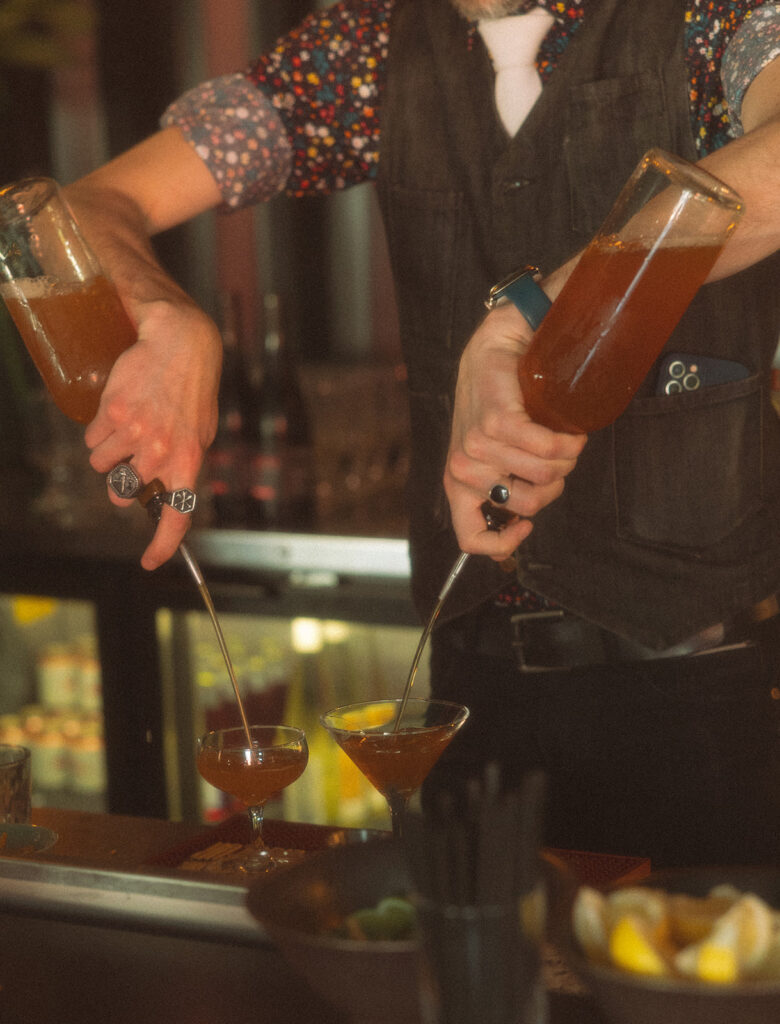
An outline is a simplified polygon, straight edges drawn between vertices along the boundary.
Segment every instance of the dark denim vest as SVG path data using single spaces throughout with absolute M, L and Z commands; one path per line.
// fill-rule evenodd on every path
M 445 0 L 397 0 L 393 15 L 378 187 L 394 270 L 409 383 L 414 452 L 409 485 L 414 596 L 423 615 L 429 610 L 458 552 L 442 483 L 459 353 L 484 312 L 482 303 L 491 285 L 521 264 L 536 263 L 551 271 L 590 241 L 642 154 L 653 145 L 695 160 L 683 54 L 684 0 L 592 0 L 585 21 L 517 136 L 508 141 L 494 111 L 492 67 L 479 36 L 469 44 L 466 24 Z M 653 397 L 654 371 L 617 424 L 592 435 L 560 499 L 540 513 L 519 557 L 522 584 L 603 626 L 654 647 L 667 647 L 767 596 L 780 582 L 780 425 L 769 400 L 769 371 L 780 324 L 780 258 L 774 257 L 729 280 L 703 287 L 665 349 L 736 359 L 750 367 L 748 379 L 693 394 Z M 472 558 L 442 612 L 445 619 L 477 606 L 506 582 L 505 573 L 488 558 Z

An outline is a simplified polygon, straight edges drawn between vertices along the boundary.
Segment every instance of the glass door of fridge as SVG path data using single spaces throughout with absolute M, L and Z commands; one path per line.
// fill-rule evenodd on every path
M 302 822 L 364 828 L 389 828 L 387 805 L 333 741 L 318 719 L 331 708 L 359 700 L 401 695 L 420 635 L 419 628 L 402 625 L 384 625 L 325 618 L 238 614 L 222 614 L 220 620 L 250 724 L 287 724 L 305 729 L 309 747 L 309 763 L 304 774 L 267 808 L 267 816 Z M 239 810 L 229 799 L 198 778 L 195 760 L 198 736 L 209 730 L 242 724 L 232 687 L 211 623 L 203 611 L 158 611 L 158 630 L 164 679 L 166 772 L 169 782 L 169 803 L 174 817 L 215 821 Z M 428 695 L 428 659 L 423 659 L 414 687 L 415 695 Z
M 95 608 L 91 602 L 20 594 L 0 596 L 0 661 L 3 679 L 0 688 L 0 742 L 27 745 L 32 753 L 33 804 L 96 811 L 106 810 L 106 769 L 100 663 L 96 631 Z

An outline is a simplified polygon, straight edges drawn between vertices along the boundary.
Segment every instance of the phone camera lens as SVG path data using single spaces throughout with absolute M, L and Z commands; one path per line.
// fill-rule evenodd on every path
M 693 391 L 698 389 L 700 385 L 700 378 L 694 373 L 687 373 L 682 381 L 682 386 L 687 391 Z
M 666 383 L 664 390 L 667 395 L 677 394 L 682 392 L 683 388 L 682 384 L 677 380 L 671 380 Z
M 669 364 L 668 372 L 671 377 L 679 380 L 683 377 L 686 371 L 685 364 L 680 360 L 676 360 Z

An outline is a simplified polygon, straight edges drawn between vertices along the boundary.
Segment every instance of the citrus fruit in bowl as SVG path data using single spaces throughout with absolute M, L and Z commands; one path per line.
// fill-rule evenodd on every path
M 557 940 L 569 964 L 589 988 L 607 1019 L 614 1024 L 763 1024 L 780 1019 L 780 867 L 706 867 L 653 873 L 641 882 L 605 891 L 581 885 L 557 914 Z

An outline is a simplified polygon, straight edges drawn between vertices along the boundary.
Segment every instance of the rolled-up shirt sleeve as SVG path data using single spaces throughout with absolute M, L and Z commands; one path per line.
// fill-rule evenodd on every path
M 285 188 L 292 166 L 292 150 L 279 114 L 264 93 L 243 74 L 237 73 L 218 77 L 197 86 L 185 93 L 167 108 L 160 121 L 162 127 L 177 127 L 209 169 L 221 191 L 224 207 L 235 209 L 270 199 Z
M 760 71 L 773 60 L 780 58 L 780 3 L 767 3 L 751 12 L 729 44 L 724 55 L 721 69 L 725 95 L 734 135 L 744 134 L 741 119 L 742 102 L 747 89 Z

